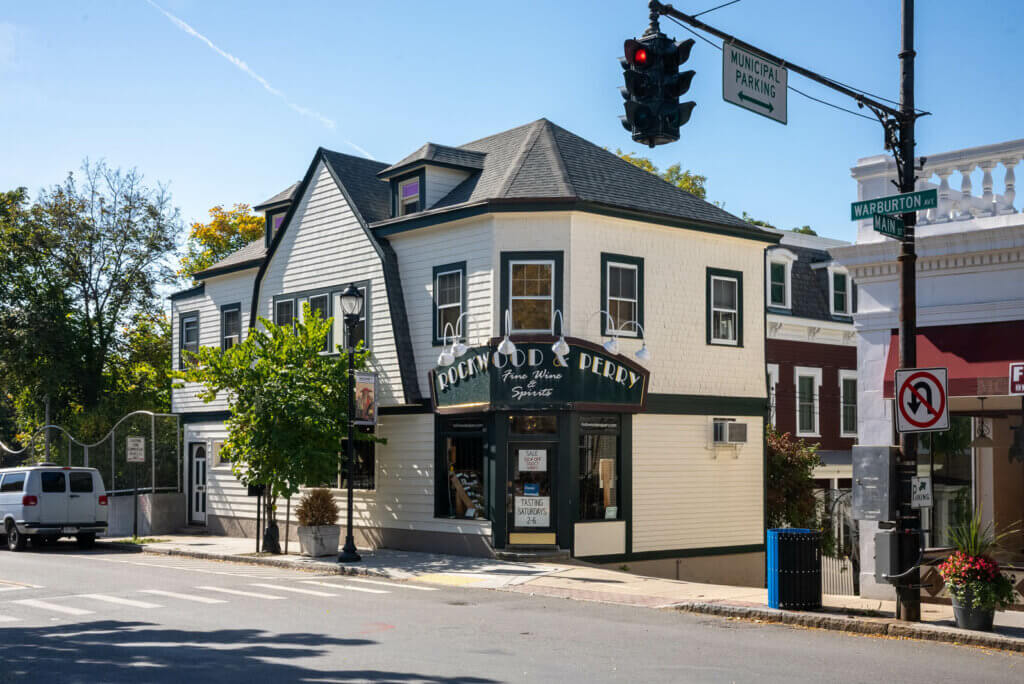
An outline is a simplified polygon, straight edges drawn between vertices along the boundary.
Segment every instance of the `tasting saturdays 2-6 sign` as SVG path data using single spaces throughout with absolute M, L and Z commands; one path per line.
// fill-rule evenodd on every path
M 496 344 L 471 348 L 451 366 L 438 366 L 430 372 L 431 391 L 435 407 L 441 412 L 498 409 L 535 409 L 557 407 L 573 407 L 583 409 L 615 408 L 628 411 L 642 411 L 645 405 L 649 379 L 649 371 L 622 355 L 609 355 L 601 346 L 567 337 L 569 352 L 561 357 L 552 352 L 552 341 L 546 338 L 542 341 L 516 341 L 516 354 L 504 355 L 496 350 Z

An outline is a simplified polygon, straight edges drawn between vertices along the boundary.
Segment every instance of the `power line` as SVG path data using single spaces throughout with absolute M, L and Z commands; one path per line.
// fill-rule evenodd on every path
M 874 117 L 868 116 L 861 113 L 812 96 L 788 84 L 787 88 L 811 100 L 858 117 L 873 121 L 877 120 Z M 670 15 L 665 16 L 692 34 L 720 51 L 722 47 Z M 868 96 L 871 94 L 856 88 L 850 88 L 855 90 L 859 90 Z
M 725 7 L 740 2 L 740 0 L 732 0 L 730 1 L 703 11 L 692 16 L 697 17 L 706 14 Z

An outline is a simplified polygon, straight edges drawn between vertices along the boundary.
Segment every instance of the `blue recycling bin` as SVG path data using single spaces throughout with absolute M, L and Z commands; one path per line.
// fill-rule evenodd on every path
M 821 564 L 821 531 L 801 528 L 768 529 L 767 538 L 767 582 L 769 607 L 776 609 L 803 610 L 821 609 L 822 603 Z

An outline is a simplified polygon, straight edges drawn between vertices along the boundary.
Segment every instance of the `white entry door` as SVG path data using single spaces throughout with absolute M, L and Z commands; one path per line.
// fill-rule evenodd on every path
M 193 443 L 191 447 L 191 469 L 190 518 L 193 523 L 205 523 L 207 518 L 207 495 L 206 491 L 207 477 L 207 451 L 204 443 Z

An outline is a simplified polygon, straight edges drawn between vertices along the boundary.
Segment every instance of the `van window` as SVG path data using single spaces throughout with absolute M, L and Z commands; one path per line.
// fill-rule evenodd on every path
M 4 475 L 3 478 L 2 484 L 0 484 L 0 493 L 13 492 L 22 492 L 25 479 L 25 472 L 20 472 L 18 473 L 9 473 Z
M 64 472 L 44 471 L 40 473 L 41 477 L 41 491 L 44 493 L 64 493 L 66 490 Z
M 69 474 L 70 486 L 71 493 L 93 493 L 93 482 L 92 473 L 86 472 L 73 472 Z

